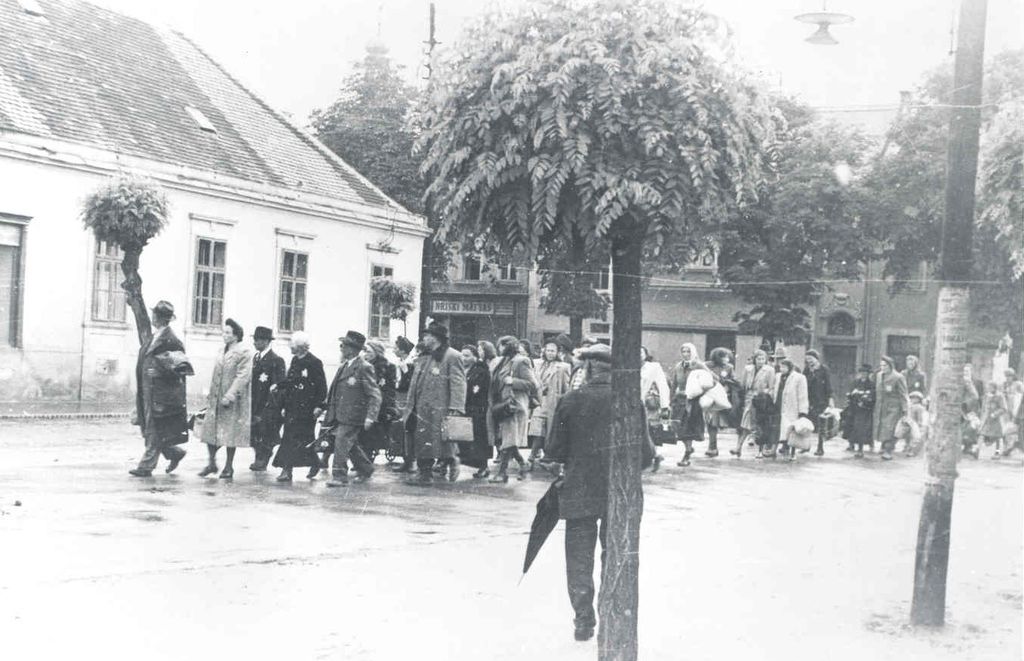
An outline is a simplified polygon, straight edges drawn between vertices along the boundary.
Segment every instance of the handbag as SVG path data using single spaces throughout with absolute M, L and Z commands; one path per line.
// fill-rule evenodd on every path
M 657 383 L 653 383 L 645 397 L 644 402 L 645 408 L 650 411 L 657 411 L 661 408 L 660 403 L 660 395 Z
M 651 421 L 648 426 L 649 434 L 653 443 L 658 446 L 665 444 L 675 444 L 678 440 L 679 420 L 665 419 Z
M 546 438 L 547 434 L 547 418 L 543 416 L 536 416 L 536 415 L 530 418 L 528 428 L 528 436 L 532 436 Z
M 446 442 L 472 442 L 474 439 L 473 426 L 473 419 L 467 416 L 455 415 L 448 415 L 444 418 L 443 435 Z
M 520 411 L 520 407 L 518 403 L 515 399 L 511 397 L 492 405 L 490 409 L 491 414 L 495 422 L 500 422 L 508 419 L 514 416 Z

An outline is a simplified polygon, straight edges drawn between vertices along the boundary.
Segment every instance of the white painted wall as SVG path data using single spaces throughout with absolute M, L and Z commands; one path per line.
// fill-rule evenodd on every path
M 371 263 L 392 266 L 396 280 L 414 282 L 419 288 L 422 237 L 409 233 L 390 233 L 386 227 L 367 227 L 340 220 L 207 193 L 167 188 L 171 211 L 169 226 L 143 252 L 141 266 L 144 296 L 149 307 L 162 298 L 174 303 L 179 318 L 171 325 L 183 340 L 198 372 L 190 382 L 190 395 L 194 397 L 207 389 L 213 360 L 222 346 L 220 330 L 193 327 L 191 317 L 196 237 L 227 239 L 224 315 L 240 322 L 249 336 L 256 325 L 276 326 L 280 249 L 292 245 L 310 254 L 305 328 L 312 337 L 314 353 L 326 362 L 329 379 L 338 363 L 337 337 L 351 329 L 367 333 L 369 320 L 369 284 Z M 78 399 L 80 377 L 84 399 L 126 402 L 131 397 L 138 344 L 130 310 L 125 325 L 92 322 L 91 305 L 94 239 L 79 220 L 82 199 L 104 181 L 104 174 L 0 157 L 0 212 L 31 217 L 23 247 L 24 266 L 21 350 L 0 346 L 0 401 L 28 401 L 40 399 Z M 390 236 L 396 253 L 383 253 L 366 247 Z M 288 359 L 287 338 L 280 335 L 274 349 Z M 109 374 L 100 373 L 109 360 L 117 360 L 117 370 Z M 392 339 L 402 332 L 401 322 L 391 322 Z M 418 327 L 417 311 L 407 321 L 410 328 Z M 293 232 L 306 238 L 294 238 L 281 232 Z

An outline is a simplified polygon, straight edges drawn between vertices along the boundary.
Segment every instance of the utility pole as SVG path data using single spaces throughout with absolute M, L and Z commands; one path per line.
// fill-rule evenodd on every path
M 434 254 L 433 235 L 424 238 L 422 254 L 420 298 L 420 308 L 418 336 L 422 335 L 426 325 L 426 320 L 431 311 L 431 294 L 432 286 Z M 435 48 L 439 43 L 435 36 L 435 5 L 432 1 L 429 5 L 429 17 L 428 40 L 423 42 L 427 47 L 425 54 L 427 58 L 426 69 L 427 91 L 430 89 L 433 71 L 432 55 Z M 428 230 L 433 230 L 429 208 L 426 211 Z
M 920 518 L 916 555 L 911 621 L 913 625 L 939 627 L 944 624 L 946 587 L 950 540 L 952 506 L 957 458 L 960 452 L 960 425 L 963 394 L 963 366 L 967 360 L 967 337 L 969 330 L 969 283 L 972 273 L 972 246 L 982 93 L 983 63 L 987 0 L 961 0 L 949 131 L 940 277 L 941 281 L 935 325 L 936 348 L 933 369 L 932 402 L 937 406 L 936 429 L 927 449 L 927 477 Z

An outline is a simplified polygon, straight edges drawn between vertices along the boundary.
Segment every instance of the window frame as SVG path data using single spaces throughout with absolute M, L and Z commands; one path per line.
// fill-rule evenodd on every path
M 25 271 L 28 237 L 28 224 L 32 217 L 4 213 L 0 212 L 0 224 L 12 226 L 18 233 L 18 246 L 8 246 L 16 249 L 15 262 L 12 266 L 12 279 L 10 303 L 11 308 L 10 323 L 8 330 L 8 342 L 0 345 L 0 350 L 7 349 L 13 349 L 17 350 L 23 348 L 23 325 L 22 312 L 24 308 Z
M 277 281 L 275 307 L 277 333 L 285 335 L 305 330 L 305 312 L 308 308 L 310 255 L 308 251 L 298 250 L 286 247 L 278 247 L 279 265 L 277 271 Z M 291 292 L 289 308 L 289 328 L 284 328 L 283 308 L 286 307 L 282 300 L 285 284 L 291 285 Z M 298 285 L 302 285 L 304 290 L 301 312 L 300 327 L 296 327 L 295 320 L 297 306 L 295 293 Z M 288 253 L 293 256 L 293 266 L 291 275 L 285 275 L 284 270 Z M 305 277 L 300 278 L 297 274 L 299 257 L 305 257 Z
M 377 311 L 378 303 L 376 295 L 370 286 L 368 322 L 367 327 L 367 338 L 390 340 L 391 324 L 392 319 L 388 313 Z M 370 263 L 370 283 L 374 278 L 379 277 L 394 279 L 394 266 L 380 263 Z
M 120 280 L 121 266 L 123 262 L 123 251 L 119 245 L 106 242 L 95 238 L 93 253 L 93 265 L 92 272 L 90 317 L 91 321 L 106 324 L 112 324 L 123 325 L 127 324 L 127 308 L 126 293 Z M 107 314 L 101 315 L 99 310 L 100 288 L 100 270 L 103 265 L 107 267 L 105 277 L 109 288 L 105 289 Z M 111 302 L 119 298 L 120 305 Z M 120 309 L 111 311 L 112 306 Z M 115 251 L 115 255 L 110 254 L 111 249 Z
M 211 236 L 197 235 L 194 246 L 195 250 L 193 265 L 192 307 L 190 318 L 193 327 L 203 329 L 219 328 L 224 322 L 224 305 L 226 298 L 226 273 L 228 240 L 224 238 L 216 238 Z M 203 241 L 210 242 L 210 265 L 203 265 L 199 263 L 201 251 L 201 246 Z M 199 310 L 198 306 L 201 299 L 207 299 L 210 304 L 209 314 L 205 321 L 197 320 Z M 201 297 L 198 290 L 201 282 L 201 274 L 210 274 L 210 280 L 209 295 Z M 223 266 L 215 266 L 216 243 L 224 244 Z M 214 284 L 216 280 L 216 275 L 221 275 L 221 295 L 219 299 L 213 296 Z M 220 319 L 212 319 L 213 301 L 220 301 Z
M 483 261 L 479 255 L 464 255 L 462 262 L 462 268 L 461 279 L 465 281 L 478 282 L 483 280 L 484 266 Z M 471 262 L 475 264 L 476 277 L 472 278 L 469 277 L 469 273 L 470 269 L 469 265 Z

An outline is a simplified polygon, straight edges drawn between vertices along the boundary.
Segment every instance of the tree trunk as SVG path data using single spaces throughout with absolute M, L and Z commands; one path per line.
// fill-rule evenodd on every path
M 143 299 L 142 288 L 142 280 L 138 272 L 140 256 L 142 247 L 122 247 L 124 254 L 121 265 L 122 270 L 125 276 L 125 281 L 121 284 L 126 293 L 126 302 L 131 309 L 135 320 L 140 347 L 146 345 L 152 337 L 151 323 L 148 310 Z
M 583 326 L 583 317 L 570 317 L 569 334 L 574 346 L 578 346 L 582 339 L 583 334 L 582 330 Z
M 641 453 L 642 425 L 640 383 L 640 357 L 642 322 L 641 295 L 641 257 L 644 232 L 636 223 L 624 224 L 612 239 L 614 320 L 613 333 L 613 417 L 609 463 L 609 493 L 606 527 L 607 535 L 599 600 L 599 660 L 604 661 L 634 661 L 637 657 L 639 535 L 643 506 L 641 479 Z
M 421 268 L 420 307 L 418 337 L 421 336 L 426 327 L 426 321 L 431 309 L 430 305 L 431 287 L 433 275 L 433 235 L 424 239 Z
M 946 586 L 956 463 L 960 448 L 961 389 L 963 364 L 967 361 L 970 308 L 969 281 L 972 275 L 972 243 L 982 90 L 983 57 L 987 0 L 964 0 L 961 5 L 950 124 L 940 271 L 943 282 L 938 301 L 935 332 L 936 344 L 932 400 L 937 409 L 935 431 L 927 449 L 928 476 L 922 505 L 916 553 L 911 621 L 914 625 L 939 626 L 944 625 Z

